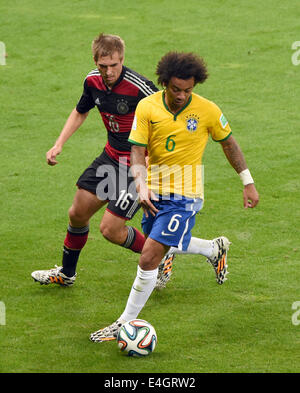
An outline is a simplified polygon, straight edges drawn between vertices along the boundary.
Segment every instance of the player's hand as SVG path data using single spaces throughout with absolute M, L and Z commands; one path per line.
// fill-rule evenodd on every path
M 59 155 L 61 153 L 62 149 L 61 147 L 53 146 L 46 154 L 46 158 L 48 165 L 54 166 L 54 165 L 58 164 L 58 161 L 56 159 L 57 155 Z
M 244 208 L 253 208 L 258 204 L 259 200 L 259 195 L 256 189 L 254 184 L 249 184 L 245 186 L 243 192 L 243 196 Z
M 149 217 L 149 213 L 154 216 L 158 211 L 158 209 L 153 205 L 152 201 L 158 201 L 158 199 L 152 191 L 147 188 L 148 187 L 144 185 L 139 187 L 139 192 L 138 190 L 140 203 L 143 209 L 144 213 L 147 218 Z

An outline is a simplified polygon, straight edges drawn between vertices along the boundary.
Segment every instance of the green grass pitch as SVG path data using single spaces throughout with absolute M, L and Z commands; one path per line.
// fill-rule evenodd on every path
M 164 0 L 138 1 L 69 0 L 61 1 L 11 0 L 0 4 L 0 40 L 5 43 L 7 52 L 6 65 L 0 67 L 0 136 L 1 140 L 0 205 L 0 303 L 5 306 L 5 324 L 3 313 L 0 319 L 0 372 L 25 373 L 59 372 L 82 373 L 155 373 L 230 373 L 292 373 L 300 371 L 300 325 L 292 307 L 300 298 L 299 288 L 300 240 L 299 224 L 300 112 L 300 66 L 292 64 L 292 43 L 300 40 L 298 1 L 261 0 L 171 1 Z M 174 275 L 166 290 L 153 294 L 140 315 L 155 325 L 159 343 L 154 353 L 145 359 L 132 359 L 121 355 L 115 343 L 95 344 L 89 341 L 89 333 L 111 323 L 123 311 L 136 271 L 138 256 L 103 239 L 98 228 L 103 210 L 92 219 L 89 242 L 82 252 L 78 267 L 78 279 L 73 287 L 41 286 L 29 277 L 33 270 L 50 268 L 61 263 L 62 246 L 68 221 L 68 209 L 72 202 L 77 178 L 104 146 L 106 134 L 97 111 L 92 111 L 84 125 L 67 143 L 56 167 L 46 166 L 45 154 L 57 138 L 68 115 L 81 95 L 83 79 L 94 66 L 90 48 L 91 41 L 101 31 L 121 35 L 126 42 L 126 65 L 155 80 L 155 66 L 162 55 L 171 50 L 195 51 L 206 59 L 210 76 L 205 84 L 196 88 L 196 92 L 214 101 L 222 108 L 243 151 L 261 197 L 259 206 L 252 211 L 243 209 L 241 182 L 226 160 L 219 145 L 210 141 L 204 156 L 205 174 L 205 204 L 192 234 L 205 239 L 225 234 L 232 242 L 229 257 L 229 279 L 222 287 L 216 284 L 213 271 L 202 256 L 178 256 L 175 261 Z M 140 212 L 132 222 L 140 228 Z

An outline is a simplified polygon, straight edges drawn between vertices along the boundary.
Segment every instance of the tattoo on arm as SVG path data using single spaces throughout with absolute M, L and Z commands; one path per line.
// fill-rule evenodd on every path
M 245 159 L 241 150 L 238 144 L 233 137 L 234 136 L 230 136 L 226 141 L 221 142 L 224 153 L 226 157 L 231 165 L 236 171 L 238 173 L 239 173 L 245 169 L 247 169 L 247 165 Z

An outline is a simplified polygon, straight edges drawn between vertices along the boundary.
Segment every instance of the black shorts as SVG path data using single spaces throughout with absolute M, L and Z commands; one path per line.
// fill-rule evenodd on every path
M 118 163 L 109 157 L 104 150 L 101 155 L 95 159 L 91 165 L 87 168 L 79 178 L 77 182 L 77 186 L 93 193 L 102 201 L 108 201 L 107 209 L 113 214 L 125 219 L 128 220 L 132 219 L 140 207 L 136 190 L 134 179 L 131 175 L 130 168 L 126 165 Z

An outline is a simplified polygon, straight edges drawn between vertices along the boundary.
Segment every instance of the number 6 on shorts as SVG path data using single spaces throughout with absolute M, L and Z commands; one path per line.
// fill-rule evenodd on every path
M 182 218 L 182 215 L 178 214 L 174 214 L 171 218 L 169 222 L 168 227 L 167 227 L 170 232 L 176 232 L 180 224 L 180 222 L 178 218 Z

